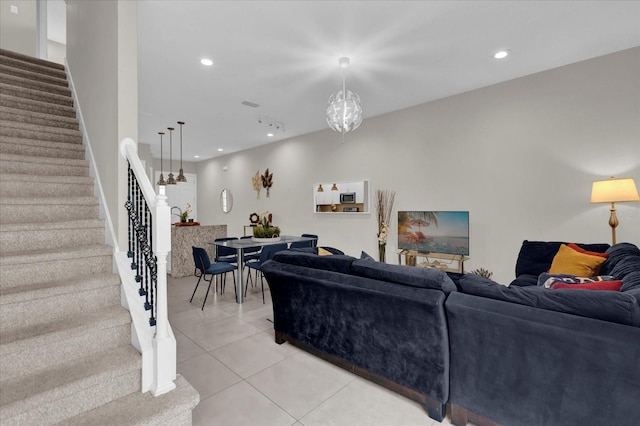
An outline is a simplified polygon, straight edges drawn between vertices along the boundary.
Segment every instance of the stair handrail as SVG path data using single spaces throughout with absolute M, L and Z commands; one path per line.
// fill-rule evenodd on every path
M 151 310 L 151 325 L 156 327 L 152 342 L 153 352 L 153 370 L 150 390 L 153 395 L 158 396 L 168 392 L 175 388 L 176 366 L 176 344 L 169 327 L 167 301 L 167 257 L 171 249 L 171 215 L 164 186 L 159 186 L 157 195 L 151 183 L 138 156 L 137 143 L 132 139 L 127 137 L 121 140 L 119 147 L 120 155 L 127 160 L 144 199 L 150 210 L 150 247 L 146 247 L 146 252 L 150 249 L 152 253 L 145 253 L 148 262 L 150 257 L 154 258 L 152 266 L 155 284 L 154 290 L 152 281 L 152 291 L 151 306 L 147 308 Z M 155 299 L 153 296 L 155 289 Z

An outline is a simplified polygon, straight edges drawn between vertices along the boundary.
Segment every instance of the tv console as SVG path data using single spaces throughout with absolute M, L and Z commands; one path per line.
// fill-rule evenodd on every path
M 403 265 L 422 267 L 432 267 L 447 272 L 451 272 L 464 273 L 464 262 L 470 258 L 467 256 L 454 254 L 438 253 L 421 253 L 417 251 L 403 249 L 398 252 L 398 264 Z M 421 261 L 420 259 L 425 259 Z

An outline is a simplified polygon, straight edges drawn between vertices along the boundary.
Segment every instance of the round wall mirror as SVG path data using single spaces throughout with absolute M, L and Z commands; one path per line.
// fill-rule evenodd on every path
M 233 204 L 233 198 L 230 190 L 225 188 L 226 189 L 223 189 L 220 196 L 220 200 L 221 208 L 224 213 L 228 213 L 232 210 Z

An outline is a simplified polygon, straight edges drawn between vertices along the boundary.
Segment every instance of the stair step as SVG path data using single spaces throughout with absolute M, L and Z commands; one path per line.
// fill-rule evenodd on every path
M 82 133 L 78 128 L 72 129 L 51 126 L 49 125 L 41 125 L 12 121 L 0 120 L 0 125 L 2 128 L 0 135 L 5 136 L 16 137 L 49 141 L 60 142 L 77 143 L 82 144 Z
M 99 352 L 100 348 L 122 346 L 130 343 L 130 330 L 131 318 L 128 312 L 120 306 L 113 306 L 101 307 L 97 310 L 84 314 L 65 317 L 59 320 L 33 326 L 5 332 L 0 339 L 0 356 L 3 360 L 0 364 L 0 377 L 7 378 L 20 375 L 28 371 L 39 370 L 57 365 L 69 360 L 81 358 Z
M 57 115 L 53 115 L 45 113 L 32 111 L 26 111 L 22 109 L 13 107 L 0 105 L 0 120 L 18 122 L 31 125 L 56 127 L 70 129 L 78 131 L 79 127 L 78 120 L 74 117 L 63 116 Z
M 199 402 L 200 398 L 198 393 L 187 381 L 183 376 L 177 374 L 175 382 L 176 389 L 168 393 L 155 397 L 149 393 L 136 392 L 128 395 L 66 421 L 64 426 L 102 426 L 106 424 L 124 426 L 147 425 L 164 425 L 181 426 L 191 425 L 191 412 Z
M 41 73 L 35 73 L 29 70 L 22 68 L 15 67 L 4 63 L 0 62 L 0 74 L 10 75 L 47 83 L 49 84 L 61 86 L 68 87 L 68 83 L 66 79 L 66 75 L 63 77 L 49 75 Z
M 101 405 L 139 390 L 141 377 L 141 356 L 132 346 L 126 345 L 102 352 L 77 360 L 73 360 L 44 371 L 40 371 L 28 376 L 0 380 L 0 387 L 4 390 L 0 395 L 0 421 L 3 425 L 18 424 L 53 424 L 93 409 Z
M 20 98 L 27 99 L 65 106 L 68 107 L 73 107 L 74 103 L 73 98 L 69 96 L 65 96 L 54 93 L 49 93 L 38 90 L 16 86 L 0 82 L 0 93 L 11 96 Z
M 71 96 L 71 90 L 67 87 L 56 84 L 52 84 L 47 82 L 31 78 L 27 78 L 10 74 L 0 72 L 0 82 L 6 84 L 16 87 L 21 87 L 40 91 L 48 93 L 53 93 L 69 97 Z
M 86 176 L 55 176 L 35 175 L 13 174 L 0 174 L 0 193 L 6 197 L 28 197 L 26 196 L 41 197 L 48 196 L 55 193 L 59 196 L 92 196 L 94 189 L 94 185 L 93 178 Z
M 105 242 L 105 234 L 104 221 L 97 219 L 86 219 L 61 222 L 27 223 L 0 223 L 0 247 L 3 247 L 3 254 L 28 250 L 34 247 L 41 249 L 56 249 L 81 245 L 93 245 Z
M 0 136 L 0 154 L 12 154 L 28 156 L 48 157 L 53 158 L 84 159 L 85 154 L 83 145 L 71 143 L 51 142 L 38 140 L 17 138 L 17 137 Z
M 39 101 L 41 100 L 28 99 L 7 94 L 3 92 L 0 92 L 0 105 L 20 110 L 43 113 L 53 116 L 76 117 L 76 112 L 72 105 L 68 105 L 66 106 L 54 103 Z
M 85 160 L 49 157 L 39 157 L 16 154 L 3 154 L 0 158 L 0 173 L 7 174 L 20 174 L 70 176 L 89 176 L 89 162 Z
M 1 290 L 0 331 L 5 332 L 35 326 L 70 316 L 84 314 L 105 306 L 112 306 L 120 303 L 120 283 L 119 276 L 114 274 L 95 274 L 97 275 L 82 276 L 63 281 L 49 283 L 53 289 L 49 291 L 30 284 L 27 276 L 24 285 Z M 30 296 L 46 296 L 28 300 L 23 300 Z
M 10 223 L 31 222 L 38 223 L 56 221 L 64 221 L 70 218 L 77 219 L 98 219 L 99 211 L 98 201 L 93 197 L 44 197 L 32 198 L 10 197 L 3 197 L 0 201 L 0 215 L 3 219 L 3 223 Z
M 18 68 L 22 68 L 34 73 L 35 74 L 50 74 L 61 75 L 64 79 L 66 75 L 64 66 L 60 64 L 53 62 L 18 53 L 16 52 L 4 49 L 0 49 L 0 63 L 6 64 Z
M 36 250 L 18 254 L 6 255 L 0 255 L 0 290 L 23 285 L 33 285 L 46 283 L 46 285 L 53 281 L 71 280 L 79 276 L 106 274 L 113 272 L 113 249 L 105 244 L 89 246 L 80 246 L 72 248 L 53 250 Z

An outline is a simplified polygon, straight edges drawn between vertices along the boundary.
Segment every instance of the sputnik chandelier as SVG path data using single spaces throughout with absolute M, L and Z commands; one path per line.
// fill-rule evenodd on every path
M 161 162 L 160 167 L 160 178 L 156 184 L 160 186 L 169 185 L 174 185 L 180 182 L 188 182 L 183 172 L 182 155 L 182 126 L 186 123 L 182 121 L 177 122 L 180 126 L 180 167 L 178 176 L 175 179 L 172 172 L 173 168 L 172 161 L 172 133 L 176 129 L 172 127 L 168 127 L 170 140 L 170 161 L 169 166 L 170 170 L 166 182 L 163 175 L 163 146 L 162 144 L 164 132 L 159 132 L 161 148 L 160 153 L 160 157 Z
M 339 60 L 340 67 L 344 69 L 343 76 L 343 85 L 341 90 L 333 94 L 329 97 L 326 112 L 326 120 L 329 125 L 334 131 L 342 133 L 344 143 L 344 134 L 358 128 L 362 121 L 362 109 L 359 96 L 354 92 L 346 90 L 346 67 L 347 69 L 351 60 L 347 57 L 341 57 Z

